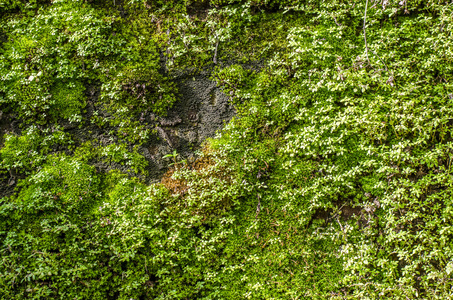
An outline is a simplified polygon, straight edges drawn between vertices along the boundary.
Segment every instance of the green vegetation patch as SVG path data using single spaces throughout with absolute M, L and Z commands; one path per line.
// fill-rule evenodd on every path
M 107 4 L 96 1 L 59 1 L 25 8 L 18 2 L 8 1 L 0 27 L 3 34 L 0 64 L 0 103 L 3 111 L 16 114 L 22 123 L 22 134 L 6 133 L 0 153 L 1 173 L 19 180 L 15 195 L 0 199 L 0 293 L 9 299 L 235 299 L 451 299 L 453 263 L 452 225 L 452 124 L 453 117 L 452 4 L 435 1 L 307 1 L 117 1 Z M 137 151 L 151 136 L 152 130 L 144 127 L 139 118 L 143 110 L 165 115 L 179 96 L 172 76 L 205 68 L 213 70 L 212 77 L 232 101 L 238 114 L 215 138 L 209 139 L 195 161 L 179 161 L 177 151 L 168 156 L 174 166 L 159 183 L 147 185 L 140 180 L 146 172 L 146 160 Z M 77 125 L 109 128 L 113 140 L 106 144 L 93 140 L 75 145 L 69 131 L 54 125 L 64 119 Z M 84 111 L 89 101 L 104 109 L 89 114 Z M 96 100 L 85 91 L 96 85 L 101 96 Z M 108 171 L 100 171 L 98 163 L 109 165 Z

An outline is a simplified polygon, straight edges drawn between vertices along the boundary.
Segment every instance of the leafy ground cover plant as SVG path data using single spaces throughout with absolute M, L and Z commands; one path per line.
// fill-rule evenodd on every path
M 23 172 L 16 194 L 0 201 L 0 292 L 8 299 L 74 298 L 79 299 L 436 299 L 451 299 L 453 260 L 451 236 L 452 85 L 451 40 L 453 5 L 440 1 L 241 1 L 119 1 L 110 8 L 96 1 L 56 1 L 26 9 L 11 0 L 1 30 L 9 39 L 2 44 L 0 95 L 3 107 L 16 112 L 27 124 L 40 123 L 43 128 L 62 118 L 83 124 L 84 90 L 86 80 L 100 81 L 101 100 L 110 115 L 104 118 L 116 133 L 131 135 L 131 140 L 102 145 L 86 143 L 66 152 L 54 146 L 71 140 L 61 131 L 24 130 L 22 136 L 7 135 L 0 151 L 2 171 Z M 111 166 L 125 164 L 138 174 L 144 171 L 145 161 L 132 146 L 141 144 L 136 114 L 147 109 L 164 114 L 178 96 L 169 77 L 180 68 L 198 68 L 216 65 L 213 77 L 235 105 L 238 114 L 215 138 L 209 140 L 195 161 L 177 165 L 164 176 L 160 184 L 147 185 L 118 171 L 98 172 L 91 162 L 109 159 Z M 260 69 L 242 62 L 264 59 Z M 227 58 L 235 63 L 223 64 Z

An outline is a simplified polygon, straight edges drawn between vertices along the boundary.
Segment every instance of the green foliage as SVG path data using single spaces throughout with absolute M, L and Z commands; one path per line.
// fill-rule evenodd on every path
M 123 53 L 121 53 L 121 61 L 106 65 L 103 81 L 106 83 L 102 85 L 101 97 L 108 105 L 108 109 L 112 112 L 116 112 L 116 117 L 120 119 L 127 117 L 134 116 L 139 112 L 146 110 L 151 110 L 158 114 L 165 115 L 168 108 L 170 108 L 176 100 L 177 90 L 175 84 L 159 72 L 160 66 L 158 44 L 155 37 L 149 35 L 157 35 L 156 30 L 156 25 L 149 20 L 149 12 L 136 9 L 134 18 L 118 21 L 115 27 L 115 34 L 122 42 Z
M 53 129 L 41 131 L 36 126 L 30 126 L 20 137 L 13 134 L 6 135 L 3 147 L 0 150 L 0 169 L 18 172 L 16 173 L 24 172 L 28 173 L 40 166 L 46 159 L 46 155 L 54 149 L 59 144 L 61 145 L 69 142 L 66 134 L 61 131 Z
M 150 214 L 146 200 L 141 204 L 136 201 L 144 197 L 144 188 L 135 181 L 123 178 L 117 174 L 111 174 L 103 184 L 93 168 L 82 162 L 64 156 L 53 158 L 37 173 L 21 183 L 25 187 L 15 198 L 2 200 L 1 213 L 2 257 L 0 287 L 3 296 L 12 299 L 33 299 L 70 297 L 104 299 L 110 297 L 121 299 L 130 299 L 150 289 L 148 270 L 153 270 L 153 264 L 149 256 L 148 232 L 145 226 Z M 123 231 L 126 224 L 138 226 L 126 226 L 127 231 Z
M 235 103 L 241 103 L 240 117 L 229 124 L 216 146 L 236 161 L 236 172 L 256 184 L 265 173 L 267 197 L 262 196 L 261 203 L 278 203 L 289 212 L 301 212 L 300 222 L 310 224 L 322 211 L 330 212 L 332 221 L 327 227 L 342 235 L 333 251 L 344 260 L 343 269 L 347 275 L 341 282 L 352 297 L 423 298 L 428 296 L 440 299 L 448 297 L 450 287 L 448 266 L 450 247 L 446 242 L 449 214 L 450 138 L 449 121 L 451 117 L 451 66 L 442 49 L 428 46 L 435 40 L 450 48 L 443 31 L 431 31 L 429 40 L 424 43 L 416 32 L 429 32 L 434 20 L 420 12 L 417 16 L 398 15 L 398 23 L 384 15 L 382 9 L 393 15 L 398 12 L 393 4 L 388 7 L 369 9 L 367 21 L 375 26 L 367 28 L 368 58 L 365 53 L 363 35 L 358 35 L 351 24 L 351 7 L 335 10 L 335 18 L 320 5 L 313 10 L 319 14 L 315 22 L 293 27 L 288 33 L 290 53 L 276 53 L 270 63 L 271 69 L 259 72 L 251 87 L 242 84 L 243 80 L 235 69 L 219 71 L 218 80 L 229 91 L 233 86 Z M 441 16 L 452 9 L 448 6 L 431 6 Z M 275 150 L 269 146 L 268 139 L 277 141 Z M 356 14 L 361 15 L 365 8 L 357 6 Z M 404 40 L 404 47 L 398 42 L 399 38 Z M 272 170 L 268 175 L 262 169 Z
M 105 41 L 105 30 L 110 27 L 109 22 L 101 20 L 95 11 L 85 6 L 79 1 L 55 1 L 51 7 L 44 7 L 31 18 L 7 19 L 3 22 L 3 28 L 8 34 L 8 42 L 4 44 L 4 48 L 0 68 L 2 75 L 0 90 L 3 94 L 2 101 L 11 104 L 18 113 L 30 121 L 35 119 L 42 122 L 52 118 L 66 118 L 72 120 L 80 119 L 80 110 L 84 105 L 82 96 L 84 88 L 80 81 L 88 75 L 86 69 L 90 67 L 87 61 L 95 55 L 94 49 L 106 49 L 103 54 L 108 55 L 112 46 L 112 41 Z
M 452 229 L 452 122 L 453 116 L 452 5 L 435 1 L 364 1 L 352 4 L 344 1 L 221 1 L 131 1 L 109 8 L 97 2 L 59 1 L 27 12 L 34 17 L 28 17 L 10 1 L 1 29 L 9 37 L 2 47 L 0 94 L 4 106 L 16 111 L 24 121 L 47 124 L 61 118 L 80 123 L 86 102 L 85 89 L 90 80 L 101 87 L 99 103 L 106 111 L 88 120 L 96 124 L 113 126 L 119 141 L 108 144 L 86 142 L 65 155 L 57 153 L 57 145 L 70 143 L 65 133 L 31 127 L 20 136 L 6 135 L 0 154 L 2 170 L 24 174 L 16 195 L 0 200 L 0 293 L 9 299 L 77 298 L 116 299 L 451 299 L 453 263 Z M 152 111 L 162 115 L 178 98 L 172 75 L 183 68 L 201 68 L 217 64 L 213 77 L 231 98 L 238 114 L 207 146 L 194 163 L 178 164 L 176 151 L 167 155 L 177 167 L 165 175 L 161 184 L 145 185 L 129 175 L 144 176 L 146 162 L 136 149 L 151 136 L 148 128 L 135 119 L 142 113 Z M 97 173 L 92 165 L 107 164 L 109 172 Z M 264 59 L 260 66 L 242 63 Z M 223 63 L 229 58 L 232 62 L 227 68 Z
M 55 102 L 55 109 L 58 110 L 58 113 L 62 118 L 67 119 L 71 122 L 80 122 L 81 118 L 80 111 L 85 107 L 84 94 L 85 89 L 83 85 L 79 80 L 74 82 L 69 82 L 65 84 L 58 82 L 53 89 L 53 98 Z
M 0 68 L 2 79 L 0 83 L 0 102 L 8 104 L 29 122 L 37 122 L 44 123 L 62 118 L 75 122 L 80 122 L 82 110 L 85 106 L 85 88 L 91 80 L 101 81 L 102 98 L 105 102 L 105 108 L 111 112 L 118 112 L 117 119 L 131 118 L 138 112 L 148 109 L 163 115 L 176 99 L 175 85 L 158 73 L 159 65 L 158 49 L 153 39 L 146 39 L 144 34 L 154 30 L 144 16 L 136 21 L 126 23 L 115 16 L 104 15 L 102 11 L 95 10 L 83 1 L 54 1 L 52 5 L 39 7 L 32 18 L 6 18 L 2 23 L 2 29 L 8 36 L 8 42 L 4 43 Z
M 98 145 L 92 142 L 86 142 L 75 150 L 74 156 L 80 160 L 85 162 L 94 161 L 106 163 L 109 165 L 115 163 L 123 165 L 127 168 L 126 171 L 138 174 L 143 174 L 147 165 L 145 158 L 140 154 L 138 153 L 136 148 L 130 151 L 124 143 L 119 144 L 113 143 L 106 146 Z
M 173 160 L 173 163 L 169 164 L 172 165 L 176 165 L 177 163 L 177 158 L 179 155 L 175 149 L 173 152 L 173 153 L 168 154 L 164 156 L 163 157 L 163 158 L 167 158 Z
M 5 13 L 9 13 L 19 11 L 29 11 L 35 9 L 40 5 L 44 4 L 48 4 L 49 0 L 1 0 L 0 3 L 0 13 L 4 14 Z
M 55 296 L 59 288 L 69 294 L 76 279 L 85 277 L 90 266 L 95 267 L 88 261 L 73 260 L 77 255 L 85 252 L 83 245 L 86 241 L 80 240 L 88 224 L 84 222 L 84 218 L 93 208 L 94 202 L 99 190 L 99 181 L 96 177 L 92 168 L 70 159 L 55 157 L 40 171 L 21 183 L 24 187 L 16 198 L 4 199 L 1 208 L 2 261 L 1 272 L 3 274 L 0 285 L 4 297 L 15 299 L 32 298 L 36 299 Z M 60 278 L 49 284 L 44 284 L 56 275 Z

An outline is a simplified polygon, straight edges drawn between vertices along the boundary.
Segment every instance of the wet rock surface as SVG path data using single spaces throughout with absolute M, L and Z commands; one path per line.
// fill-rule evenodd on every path
M 185 159 L 193 157 L 195 150 L 199 149 L 203 141 L 210 137 L 214 137 L 216 132 L 235 115 L 235 111 L 228 98 L 216 85 L 215 82 L 209 81 L 209 73 L 202 74 L 194 76 L 183 75 L 176 79 L 180 94 L 180 98 L 168 112 L 167 117 L 158 117 L 151 113 L 148 116 L 150 123 L 156 123 L 155 129 L 157 136 L 151 137 L 149 142 L 140 148 L 140 152 L 145 156 L 149 163 L 148 171 L 150 182 L 159 180 L 166 170 L 170 162 L 162 157 L 176 150 L 181 157 L 178 159 Z

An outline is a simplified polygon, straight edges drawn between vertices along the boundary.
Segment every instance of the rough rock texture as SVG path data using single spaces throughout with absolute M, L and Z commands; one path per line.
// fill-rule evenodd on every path
M 178 160 L 193 158 L 195 152 L 208 137 L 214 137 L 216 132 L 235 115 L 235 111 L 227 96 L 223 94 L 213 81 L 209 80 L 210 74 L 207 70 L 197 75 L 189 75 L 185 71 L 175 78 L 178 87 L 180 98 L 167 113 L 166 117 L 159 116 L 149 111 L 144 111 L 137 116 L 137 120 L 154 134 L 150 135 L 149 141 L 140 147 L 139 151 L 148 161 L 148 175 L 145 181 L 150 183 L 159 181 L 172 161 L 162 157 L 176 150 L 179 155 Z M 64 121 L 61 125 L 73 137 L 76 146 L 86 141 L 94 140 L 105 146 L 119 140 L 113 133 L 115 128 L 106 126 L 101 128 L 87 121 L 81 129 Z M 98 101 L 99 93 L 99 86 L 94 86 L 87 87 L 86 94 L 88 100 L 84 119 L 89 120 L 95 110 L 102 116 L 109 116 Z M 118 169 L 126 172 L 127 168 L 119 164 L 97 161 L 93 162 L 99 172 L 106 172 L 112 169 Z
M 179 159 L 191 158 L 195 150 L 198 149 L 204 140 L 209 137 L 213 137 L 218 130 L 235 115 L 235 111 L 232 105 L 228 102 L 228 97 L 217 88 L 215 82 L 210 81 L 208 72 L 193 76 L 185 75 L 180 76 L 177 81 L 181 97 L 169 111 L 167 117 L 158 117 L 153 114 L 147 116 L 149 122 L 154 124 L 157 120 L 156 130 L 157 136 L 150 138 L 150 142 L 142 147 L 140 150 L 149 162 L 149 178 L 151 182 L 159 180 L 166 170 L 169 163 L 170 162 L 162 157 L 176 150 L 181 156 Z

